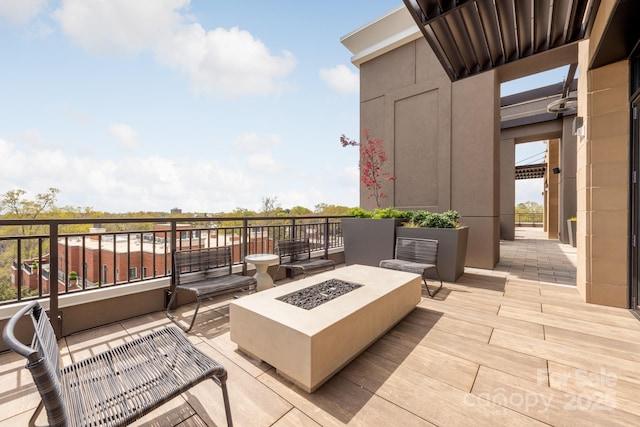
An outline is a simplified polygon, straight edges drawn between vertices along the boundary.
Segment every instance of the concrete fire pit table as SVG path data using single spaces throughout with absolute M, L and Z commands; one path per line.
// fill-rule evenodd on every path
M 361 265 L 353 265 L 326 272 L 240 298 L 230 303 L 230 339 L 238 345 L 239 350 L 276 368 L 277 372 L 307 392 L 313 392 L 414 309 L 421 299 L 421 277 L 415 274 Z M 320 289 L 319 297 L 307 298 L 306 293 Z M 305 305 L 317 305 L 312 308 L 301 308 Z M 294 300 L 297 305 L 283 300 Z M 342 294 L 334 297 L 333 293 Z M 323 299 L 330 299 L 319 303 Z

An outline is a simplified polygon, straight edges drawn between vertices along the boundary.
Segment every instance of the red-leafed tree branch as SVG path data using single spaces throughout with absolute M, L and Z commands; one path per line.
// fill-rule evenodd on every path
M 382 192 L 382 181 L 394 181 L 396 178 L 384 170 L 383 167 L 388 158 L 387 154 L 380 139 L 371 138 L 367 129 L 363 129 L 362 134 L 364 139 L 363 143 L 347 138 L 344 134 L 340 137 L 340 141 L 343 147 L 350 146 L 360 146 L 360 159 L 359 163 L 360 173 L 360 180 L 369 191 L 367 198 L 375 198 L 376 207 L 380 208 L 380 199 L 389 197 Z

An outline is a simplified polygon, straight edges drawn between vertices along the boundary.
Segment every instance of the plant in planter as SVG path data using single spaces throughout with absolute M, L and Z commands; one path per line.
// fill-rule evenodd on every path
M 576 217 L 572 217 L 566 220 L 569 240 L 569 244 L 573 247 L 576 247 L 576 233 L 577 219 Z
M 377 266 L 381 260 L 392 258 L 394 253 L 395 239 L 395 228 L 407 220 L 407 212 L 392 208 L 377 208 L 372 211 L 368 211 L 358 207 L 350 210 L 346 213 L 352 218 L 342 218 L 341 222 L 345 249 L 345 261 L 346 265 L 359 264 Z
M 439 228 L 458 228 L 462 225 L 459 223 L 460 215 L 457 211 L 451 210 L 441 213 L 436 213 L 420 210 L 418 211 L 410 211 L 406 213 L 408 220 L 404 225 L 408 227 Z
M 396 228 L 396 237 L 411 237 L 438 240 L 438 269 L 443 281 L 455 281 L 464 273 L 468 236 L 468 227 L 460 224 L 460 214 L 456 211 L 450 210 L 443 213 L 436 213 L 425 211 L 414 211 L 408 212 L 408 220 Z
M 362 143 L 348 138 L 344 135 L 341 136 L 340 141 L 343 147 L 350 146 L 358 146 L 360 150 L 360 180 L 369 192 L 367 198 L 375 200 L 376 209 L 372 212 L 357 207 L 347 213 L 354 218 L 342 218 L 342 227 L 345 249 L 345 261 L 346 265 L 355 264 L 360 264 L 377 266 L 380 260 L 393 257 L 395 234 L 395 227 L 399 221 L 400 211 L 390 208 L 380 209 L 380 201 L 388 196 L 383 192 L 383 181 L 391 181 L 396 178 L 384 170 L 384 165 L 388 158 L 381 140 L 372 138 L 366 129 L 361 132 L 364 139 Z
M 69 282 L 72 285 L 77 283 L 78 277 L 77 272 L 73 271 L 70 271 L 68 276 Z

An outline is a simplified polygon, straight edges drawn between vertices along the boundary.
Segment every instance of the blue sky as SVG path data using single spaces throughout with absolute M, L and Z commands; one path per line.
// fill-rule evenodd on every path
M 400 0 L 333 0 L 298 5 L 288 1 L 132 0 L 0 0 L 0 48 L 4 58 L 0 74 L 0 157 L 0 194 L 13 189 L 25 189 L 30 196 L 53 187 L 60 189 L 58 204 L 115 212 L 142 211 L 168 211 L 175 206 L 190 212 L 227 212 L 239 207 L 259 211 L 264 197 L 276 198 L 283 208 L 302 206 L 312 209 L 319 203 L 358 206 L 358 149 L 340 147 L 340 134 L 359 139 L 358 69 L 350 63 L 350 53 L 340 42 L 341 37 L 402 5 Z

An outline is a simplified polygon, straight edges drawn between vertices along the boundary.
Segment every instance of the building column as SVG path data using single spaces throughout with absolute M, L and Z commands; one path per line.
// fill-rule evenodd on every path
M 500 87 L 497 72 L 493 70 L 452 83 L 451 134 L 451 207 L 461 213 L 464 224 L 469 226 L 469 235 L 466 266 L 493 269 L 499 260 L 500 244 L 500 121 Z
M 560 166 L 561 172 L 559 176 L 559 237 L 562 243 L 569 244 L 569 231 L 567 225 L 567 220 L 576 216 L 576 138 L 573 134 L 573 123 L 574 117 L 565 117 L 563 120 L 563 127 L 562 138 L 560 144 Z
M 577 140 L 577 250 L 578 256 L 577 287 L 587 302 L 626 308 L 629 304 L 629 237 L 628 233 L 629 215 L 629 187 L 630 183 L 629 158 L 630 123 L 629 98 L 629 63 L 625 60 L 588 71 L 588 41 L 579 45 L 580 61 L 579 75 L 587 77 L 579 81 L 578 114 L 583 117 L 586 133 Z
M 514 240 L 515 236 L 515 217 L 514 213 L 515 209 L 515 139 L 511 138 L 509 139 L 504 139 L 500 141 L 500 238 L 504 240 Z
M 559 174 L 553 172 L 554 168 L 559 168 L 559 151 L 560 143 L 559 139 L 548 140 L 547 161 L 548 168 L 547 173 L 547 192 L 545 193 L 547 210 L 546 222 L 547 226 L 546 230 L 548 239 L 558 239 L 559 226 L 558 211 L 559 185 Z

